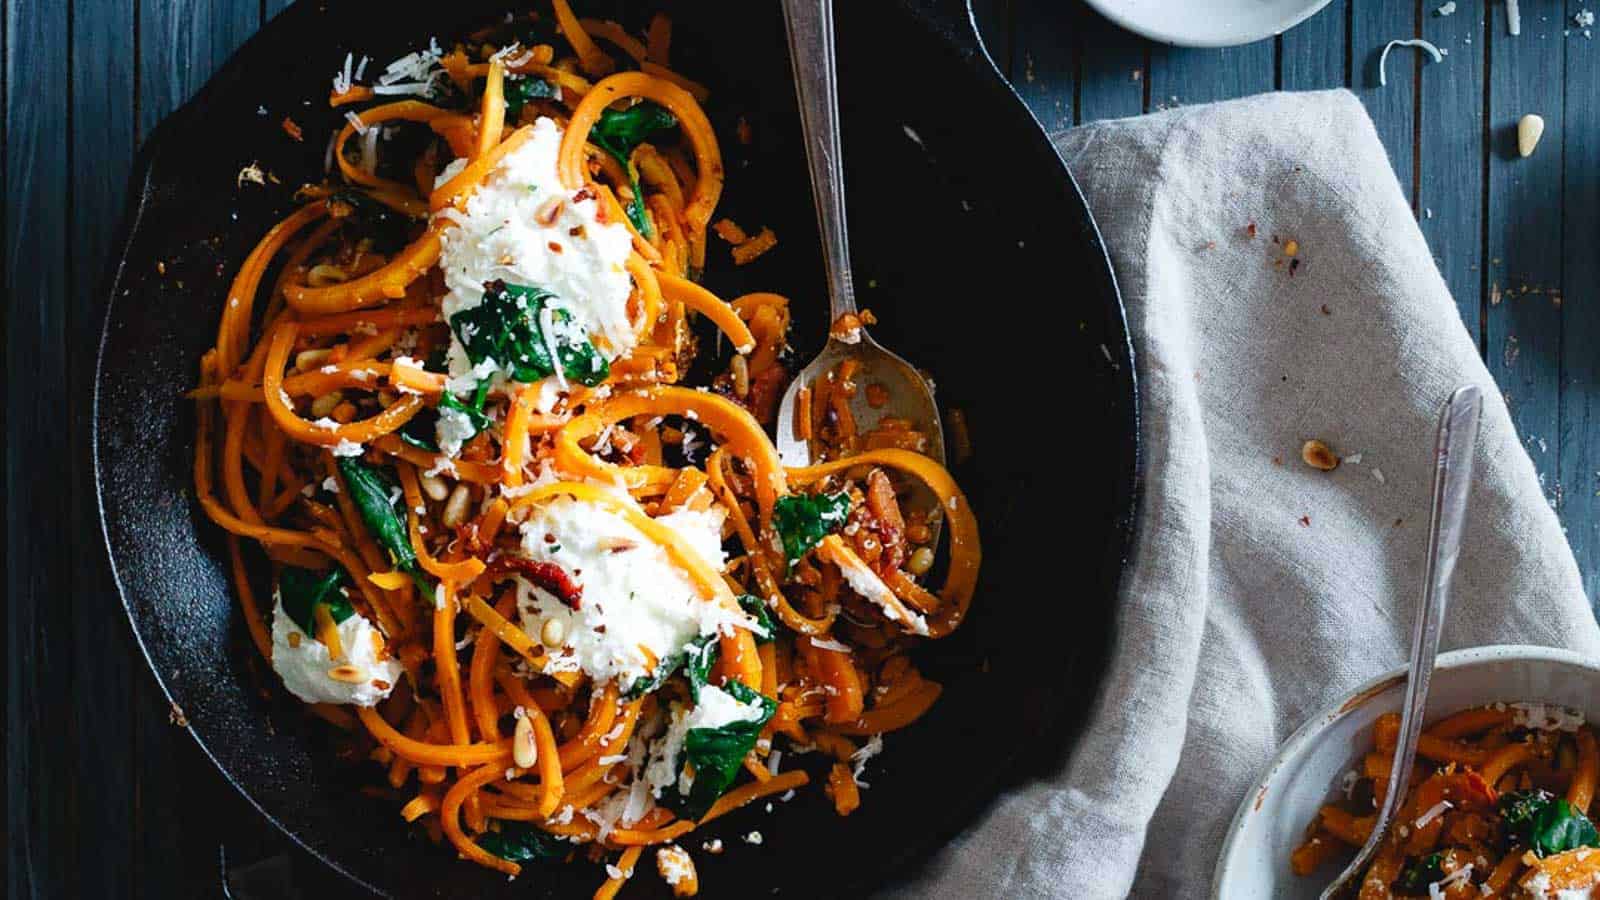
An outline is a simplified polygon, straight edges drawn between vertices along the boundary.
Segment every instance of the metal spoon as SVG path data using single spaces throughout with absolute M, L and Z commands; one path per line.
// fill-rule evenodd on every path
M 783 0 L 791 59 L 823 249 L 833 323 L 857 313 L 849 258 L 840 146 L 831 0 Z M 793 380 L 780 405 L 777 429 L 778 448 L 783 464 L 793 467 L 813 464 L 812 448 L 796 429 L 797 392 L 825 377 L 848 358 L 861 365 L 853 381 L 860 385 L 881 385 L 880 406 L 874 407 L 867 401 L 867 390 L 857 390 L 848 405 L 862 431 L 870 430 L 884 415 L 904 418 L 927 437 L 926 454 L 941 463 L 945 462 L 942 427 L 931 384 L 912 365 L 874 341 L 864 327 L 840 337 L 832 330 L 823 351 Z
M 1478 387 L 1469 385 L 1455 389 L 1440 414 L 1436 439 L 1434 475 L 1423 598 L 1415 619 L 1409 670 L 1397 748 L 1389 778 L 1390 787 L 1369 838 L 1354 859 L 1320 895 L 1321 900 L 1330 900 L 1357 886 L 1358 879 L 1383 841 L 1407 795 L 1449 592 L 1459 552 L 1483 395 Z

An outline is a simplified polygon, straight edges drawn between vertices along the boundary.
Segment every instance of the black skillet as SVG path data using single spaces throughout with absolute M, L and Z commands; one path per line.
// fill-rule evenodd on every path
M 1059 765 L 1069 751 L 1100 680 L 1138 493 L 1137 405 L 1131 350 L 1111 269 L 1083 200 L 1045 135 L 980 47 L 964 0 L 838 3 L 840 81 L 856 277 L 883 342 L 933 371 L 943 403 L 966 410 L 977 453 L 956 471 L 981 515 L 986 555 L 974 614 L 954 637 L 927 646 L 920 663 L 947 691 L 923 722 L 889 737 L 859 812 L 839 820 L 815 785 L 769 815 L 756 805 L 693 838 L 722 837 L 728 852 L 698 856 L 705 897 L 856 895 L 914 869 L 1009 784 Z M 408 832 L 389 803 L 357 792 L 365 770 L 338 762 L 328 737 L 285 701 L 247 643 L 227 578 L 225 544 L 196 508 L 190 481 L 193 411 L 179 393 L 194 383 L 198 354 L 211 343 L 228 279 L 252 244 L 289 206 L 292 187 L 322 174 L 324 140 L 338 121 L 322 100 L 347 48 L 389 61 L 429 37 L 458 35 L 505 12 L 506 5 L 458 0 L 406 15 L 379 1 L 317 3 L 304 0 L 270 22 L 184 107 L 162 123 L 139 154 L 122 250 L 114 264 L 95 395 L 95 449 L 106 545 L 133 631 L 164 690 L 187 714 L 192 734 L 226 777 L 273 823 L 329 865 L 376 892 L 397 897 L 587 896 L 600 877 L 587 865 L 542 868 L 511 884 Z M 675 2 L 675 66 L 708 84 L 729 170 L 723 211 L 745 227 L 773 226 L 782 243 L 759 263 L 736 270 L 715 242 L 706 283 L 724 297 L 763 288 L 795 297 L 798 358 L 810 358 L 826 322 L 823 282 L 778 3 Z M 580 11 L 637 26 L 661 3 L 579 3 Z M 282 184 L 237 186 L 239 170 L 253 161 Z M 659 880 L 646 874 L 628 886 L 629 896 L 666 895 Z M 756 140 L 746 148 L 731 137 L 736 114 L 750 119 Z M 289 141 L 280 124 L 289 115 L 305 130 L 305 143 Z M 753 847 L 737 837 L 759 828 L 766 841 Z

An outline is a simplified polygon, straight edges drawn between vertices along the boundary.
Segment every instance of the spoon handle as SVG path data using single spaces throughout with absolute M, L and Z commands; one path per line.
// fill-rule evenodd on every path
M 1383 841 L 1407 795 L 1417 744 L 1422 731 L 1428 692 L 1434 667 L 1450 589 L 1460 549 L 1483 396 L 1478 386 L 1468 385 L 1455 389 L 1439 415 L 1434 461 L 1435 465 L 1423 595 L 1414 624 L 1409 670 L 1397 746 L 1390 773 L 1390 787 L 1368 841 L 1345 871 L 1322 894 L 1323 899 L 1335 896 L 1359 875 Z
M 833 35 L 832 0 L 783 0 L 789 48 L 826 268 L 832 319 L 856 312 L 847 236 Z

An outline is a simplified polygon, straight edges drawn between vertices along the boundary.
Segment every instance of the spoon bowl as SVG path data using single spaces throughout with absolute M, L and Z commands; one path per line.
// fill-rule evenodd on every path
M 927 439 L 922 452 L 942 464 L 945 460 L 942 425 L 931 382 L 906 360 L 874 341 L 863 328 L 857 332 L 854 343 L 832 336 L 822 350 L 794 379 L 780 404 L 777 422 L 777 445 L 783 464 L 790 467 L 806 466 L 821 461 L 807 438 L 808 429 L 798 419 L 800 392 L 837 373 L 846 360 L 852 360 L 858 365 L 851 379 L 856 388 L 848 396 L 848 407 L 861 432 L 869 432 L 886 418 L 905 419 Z

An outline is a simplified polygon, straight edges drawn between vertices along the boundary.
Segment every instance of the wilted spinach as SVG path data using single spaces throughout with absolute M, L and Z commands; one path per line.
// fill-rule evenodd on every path
M 1557 797 L 1546 791 L 1545 790 L 1516 791 L 1502 795 L 1498 805 L 1507 835 L 1514 841 L 1541 857 L 1581 847 L 1600 847 L 1600 834 L 1584 813 L 1570 806 L 1564 798 Z
M 531 383 L 554 373 L 557 361 L 551 355 L 552 345 L 565 377 L 587 386 L 595 386 L 609 375 L 609 364 L 577 326 L 571 324 L 571 313 L 550 303 L 556 296 L 545 288 L 494 281 L 486 284 L 482 304 L 456 313 L 450 319 L 450 324 L 474 366 L 491 358 L 516 381 Z M 549 323 L 558 326 L 553 335 L 546 335 L 542 321 L 547 310 Z
M 847 492 L 841 491 L 833 495 L 819 494 L 791 494 L 778 498 L 773 509 L 773 522 L 783 545 L 788 564 L 791 568 L 827 535 L 845 524 L 849 509 L 849 497 Z
M 407 572 L 423 592 L 432 590 L 423 577 L 414 551 L 410 543 L 405 514 L 398 487 L 386 470 L 368 464 L 359 457 L 338 457 L 337 465 L 351 499 L 374 538 L 387 553 L 396 569 Z
M 631 154 L 636 147 L 657 132 L 676 127 L 678 123 L 674 115 L 662 106 L 649 101 L 644 101 L 623 110 L 605 109 L 591 130 L 588 140 L 615 158 L 628 173 L 633 196 L 625 210 L 640 234 L 646 238 L 652 235 L 645 213 L 644 200 L 637 173 L 630 161 Z
M 335 568 L 325 573 L 317 573 L 294 567 L 285 567 L 279 574 L 279 597 L 284 611 L 302 631 L 312 635 L 315 629 L 314 609 L 318 604 L 327 606 L 334 622 L 341 623 L 354 614 L 354 609 L 340 589 L 344 574 L 341 569 Z
M 487 831 L 477 837 L 476 842 L 486 851 L 509 861 L 520 863 L 562 859 L 572 850 L 570 845 L 526 822 L 501 819 L 499 831 Z

